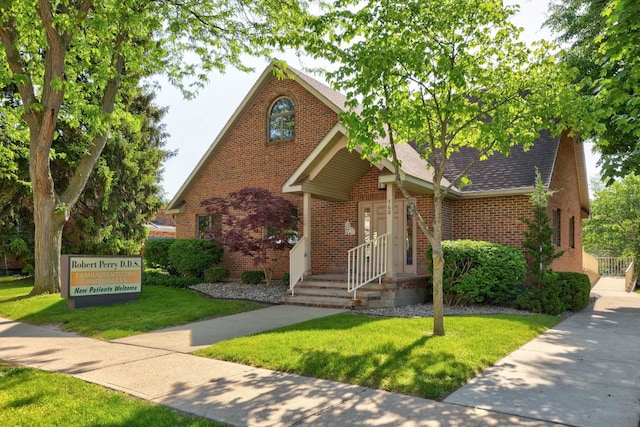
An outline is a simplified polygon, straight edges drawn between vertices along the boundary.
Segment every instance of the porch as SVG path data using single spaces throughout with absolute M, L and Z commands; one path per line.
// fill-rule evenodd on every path
M 347 146 L 346 129 L 337 124 L 286 182 L 282 193 L 302 196 L 302 236 L 290 253 L 290 296 L 286 298 L 286 303 L 333 307 L 387 307 L 424 302 L 428 281 L 424 273 L 427 269 L 421 255 L 425 251 L 425 247 L 418 248 L 416 221 L 409 213 L 409 201 L 405 200 L 396 185 L 393 165 L 385 159 L 373 165 L 356 150 L 350 150 Z M 428 172 L 422 168 L 413 168 L 419 172 L 412 176 L 402 171 L 400 175 L 407 189 L 417 196 L 432 193 Z M 404 164 L 409 165 L 418 160 L 402 155 Z

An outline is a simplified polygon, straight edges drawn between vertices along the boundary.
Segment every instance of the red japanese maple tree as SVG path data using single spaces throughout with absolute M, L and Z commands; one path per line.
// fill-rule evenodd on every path
M 221 227 L 213 228 L 204 236 L 219 241 L 231 252 L 238 252 L 253 259 L 255 265 L 259 267 L 264 271 L 266 284 L 270 285 L 275 270 L 286 250 L 290 249 L 297 236 L 298 219 L 296 206 L 286 199 L 263 188 L 248 187 L 229 194 L 226 198 L 220 197 L 213 197 L 200 202 L 211 215 L 222 215 Z

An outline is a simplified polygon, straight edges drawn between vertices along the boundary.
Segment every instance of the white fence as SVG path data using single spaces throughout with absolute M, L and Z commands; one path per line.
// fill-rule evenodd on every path
M 627 269 L 632 262 L 632 259 L 629 257 L 598 257 L 598 273 L 602 276 L 606 276 L 625 277 Z

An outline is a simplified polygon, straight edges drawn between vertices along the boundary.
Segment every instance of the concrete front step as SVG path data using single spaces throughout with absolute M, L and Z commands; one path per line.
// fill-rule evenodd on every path
M 330 281 L 306 280 L 298 282 L 295 289 L 302 288 L 307 288 L 330 289 L 340 289 L 347 290 L 347 282 Z
M 325 288 L 303 287 L 296 287 L 294 293 L 297 296 L 315 296 L 339 298 L 353 299 L 353 293 L 349 292 L 345 289 L 329 289 Z M 373 292 L 359 289 L 356 294 L 358 298 L 366 299 L 378 297 L 380 296 L 380 292 Z
M 284 302 L 288 304 L 314 306 L 322 307 L 343 308 L 366 307 L 369 300 L 381 299 L 381 292 L 361 289 L 356 292 L 357 299 L 353 300 L 353 294 L 347 291 L 347 286 L 345 282 L 329 281 L 304 281 L 297 284 L 294 291 L 294 296 L 289 295 L 285 297 Z
M 307 306 L 330 308 L 340 308 L 349 309 L 361 306 L 362 302 L 363 301 L 350 299 L 314 296 L 302 295 L 291 296 L 289 295 L 285 297 L 284 302 L 287 304 Z

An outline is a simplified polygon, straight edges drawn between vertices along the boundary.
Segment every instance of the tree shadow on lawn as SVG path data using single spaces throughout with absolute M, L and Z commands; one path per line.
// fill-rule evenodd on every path
M 299 368 L 296 373 L 399 393 L 440 400 L 476 374 L 474 367 L 457 359 L 455 354 L 443 351 L 433 352 L 420 351 L 433 337 L 423 336 L 408 345 L 400 346 L 385 342 L 371 350 L 357 354 L 347 355 L 332 350 L 304 350 L 300 360 Z

